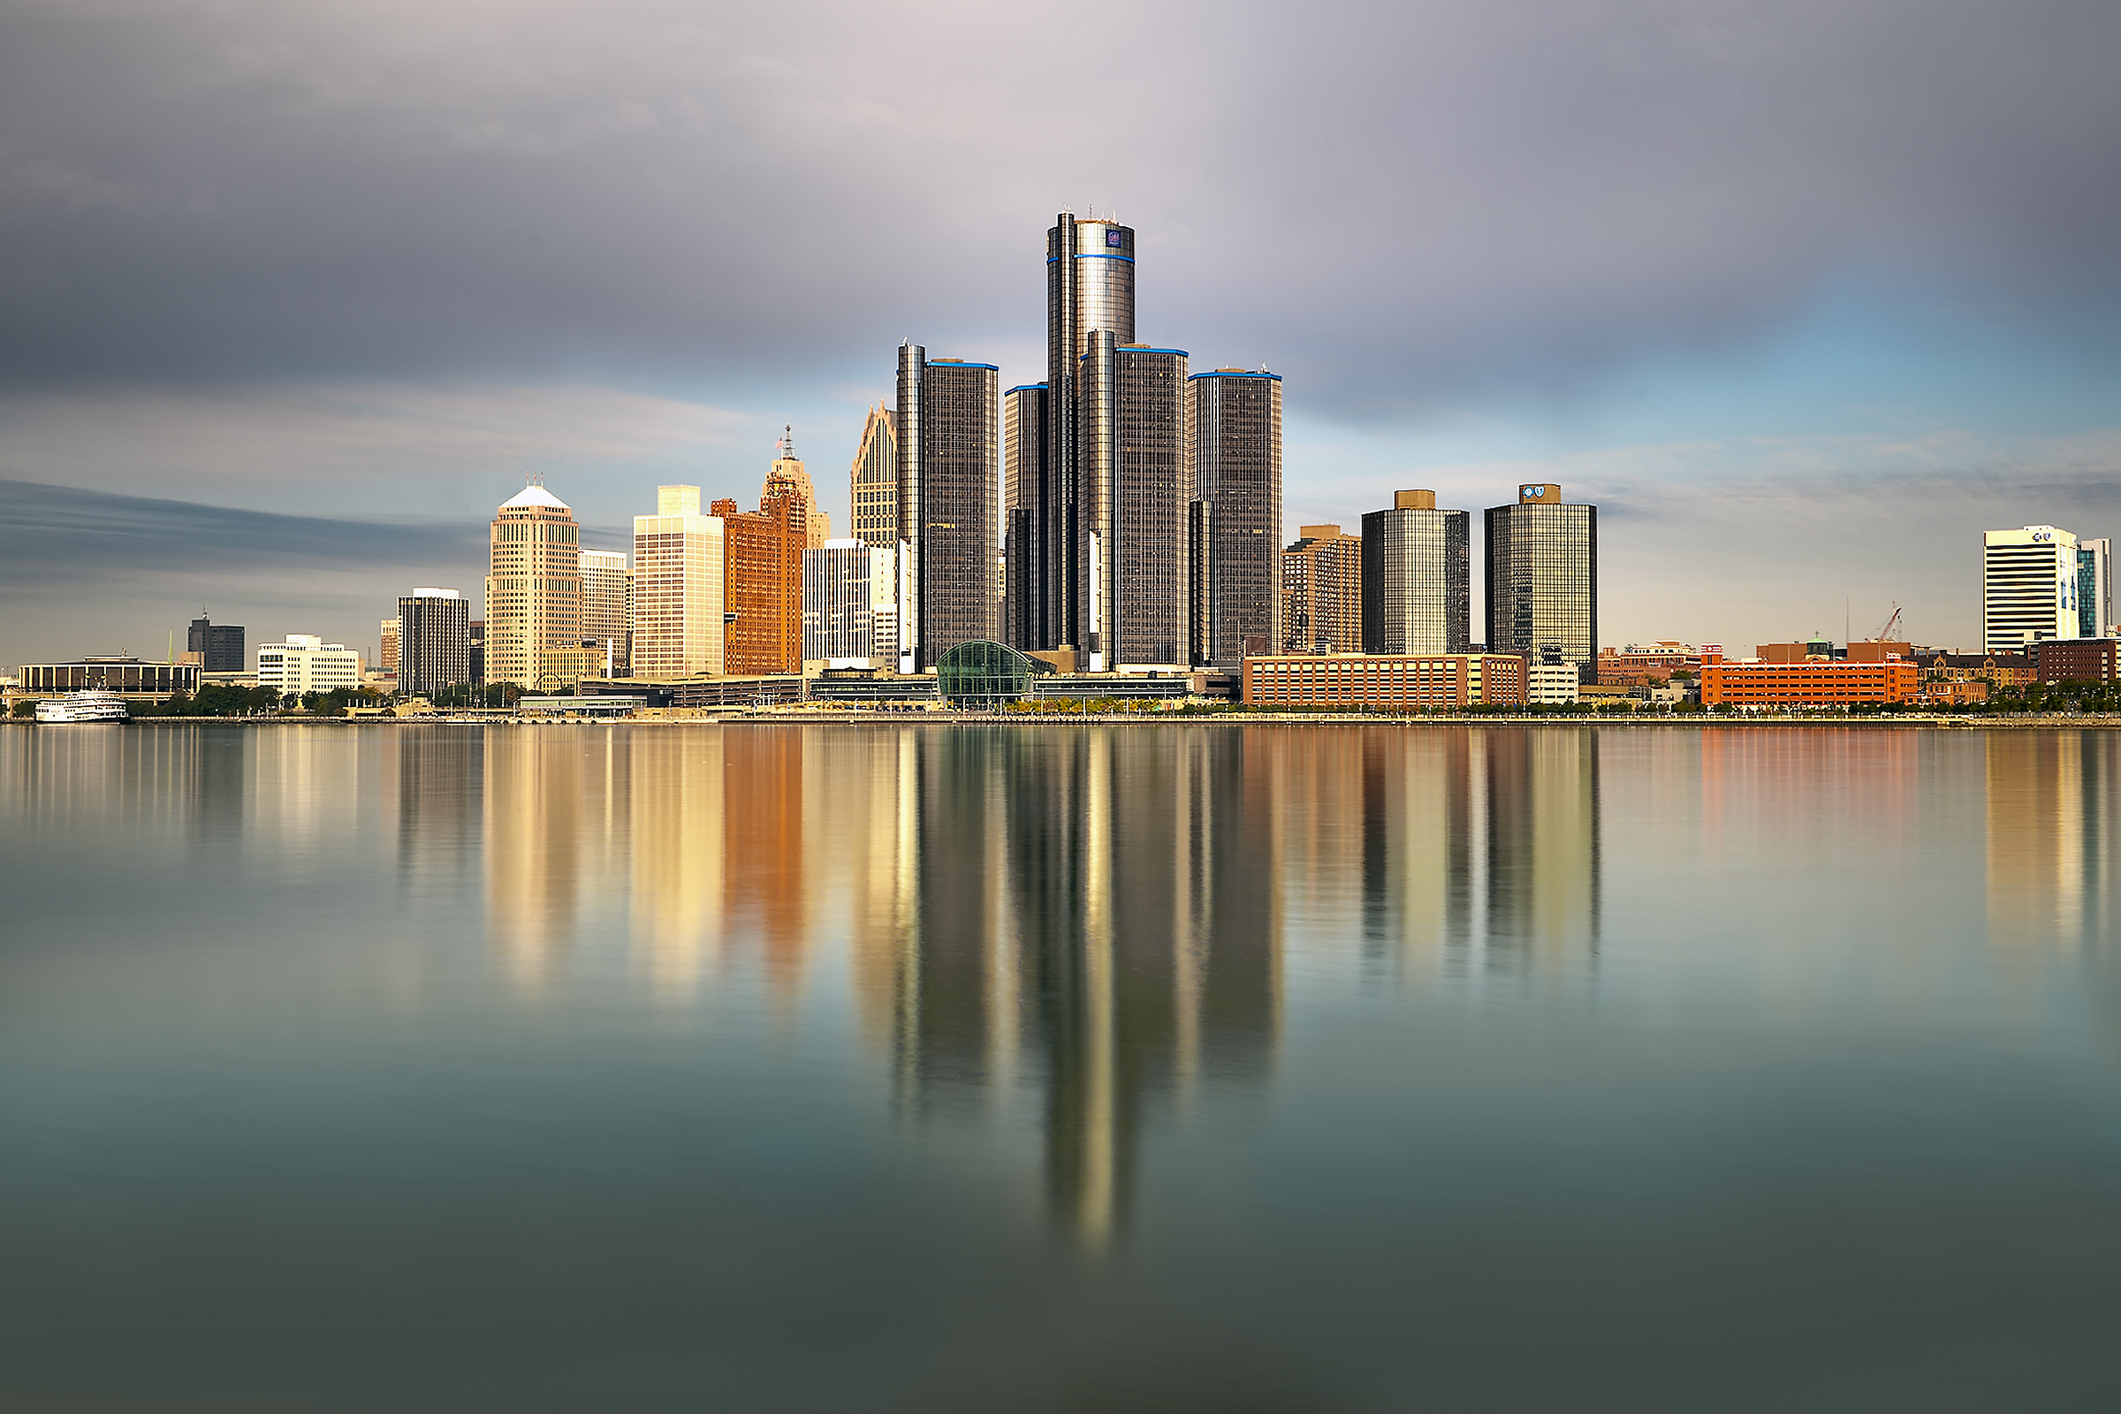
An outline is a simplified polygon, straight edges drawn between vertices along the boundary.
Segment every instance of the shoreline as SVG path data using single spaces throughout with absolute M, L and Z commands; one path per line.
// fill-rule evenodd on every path
M 521 718 L 517 717 L 335 718 L 255 718 L 156 716 L 130 718 L 124 723 L 39 723 L 27 718 L 0 718 L 10 726 L 188 726 L 230 728 L 271 727 L 580 727 L 621 725 L 642 728 L 745 725 L 787 726 L 880 725 L 1065 727 L 1085 725 L 1166 726 L 1360 726 L 1411 729 L 1478 727 L 1601 729 L 1746 729 L 1811 728 L 1911 730 L 2121 730 L 2121 714 L 1978 716 L 1900 714 L 1856 717 L 1590 716 L 1563 715 L 1393 716 L 1330 713 L 1058 714 L 895 712 L 776 713 L 768 711 L 682 718 Z

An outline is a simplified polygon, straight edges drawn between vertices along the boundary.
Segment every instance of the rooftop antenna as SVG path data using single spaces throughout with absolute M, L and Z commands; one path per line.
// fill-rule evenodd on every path
M 794 460 L 792 441 L 792 424 L 784 424 L 783 455 L 784 459 Z
M 543 487 L 543 474 L 541 470 L 533 470 L 526 473 L 526 487 Z

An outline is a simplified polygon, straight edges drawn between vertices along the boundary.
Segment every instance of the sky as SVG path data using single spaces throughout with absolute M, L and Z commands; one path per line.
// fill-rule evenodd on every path
M 1043 377 L 1044 233 L 1058 210 L 1113 213 L 1138 229 L 1138 334 L 1192 352 L 1195 367 L 1265 366 L 1285 376 L 1285 526 L 1357 520 L 1407 486 L 1476 512 L 1536 478 L 1601 507 L 1601 642 L 1751 642 L 1877 631 L 1896 604 L 1917 643 L 1974 640 L 1981 530 L 2035 523 L 2121 536 L 2121 6 L 2089 2 L 1143 4 L 1098 14 L 1005 4 L 474 3 L 0 0 L 0 600 L 0 665 L 127 650 L 156 657 L 201 607 L 264 642 L 302 631 L 373 649 L 377 624 L 415 584 L 480 589 L 486 520 L 534 472 L 611 548 L 668 481 L 753 503 L 785 424 L 839 529 L 865 409 L 889 395 L 898 342 L 1000 364 L 1005 385 Z

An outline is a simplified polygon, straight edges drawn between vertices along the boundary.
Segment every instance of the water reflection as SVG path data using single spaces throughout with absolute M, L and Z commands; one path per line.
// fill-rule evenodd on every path
M 2121 800 L 2121 755 L 2110 732 L 1992 732 L 1985 738 L 1986 790 L 1985 812 L 1988 924 L 1991 941 L 2016 946 L 2075 949 L 2108 946 L 2113 937 L 2112 890 L 2116 847 L 2114 813 Z

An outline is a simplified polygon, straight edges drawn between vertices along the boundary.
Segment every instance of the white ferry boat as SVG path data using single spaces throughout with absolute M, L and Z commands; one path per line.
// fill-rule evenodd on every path
M 69 694 L 64 697 L 38 701 L 35 708 L 35 719 L 41 723 L 93 722 L 123 722 L 129 719 L 124 699 L 114 692 L 98 689 L 88 689 Z

